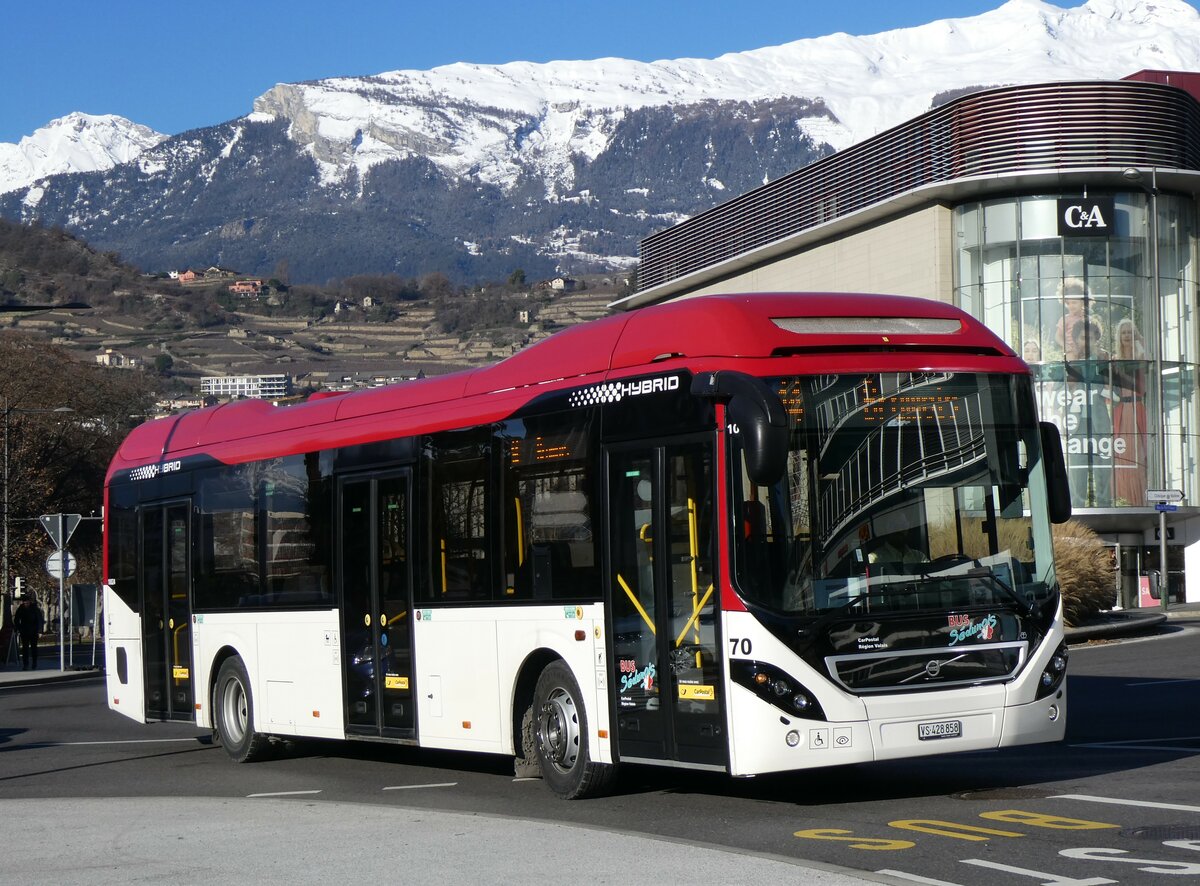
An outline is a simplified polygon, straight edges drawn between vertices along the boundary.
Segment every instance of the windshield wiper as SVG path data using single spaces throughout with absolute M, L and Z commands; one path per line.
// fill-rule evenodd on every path
M 1000 588 L 1004 595 L 1008 597 L 1025 616 L 1032 616 L 1034 612 L 1034 605 L 1021 597 L 1018 593 L 998 576 L 993 571 L 989 566 L 971 567 L 965 574 L 965 578 L 986 579 L 994 586 Z
M 887 586 L 888 589 L 867 590 L 856 594 L 846 601 L 833 608 L 824 610 L 821 615 L 798 631 L 800 636 L 818 637 L 829 624 L 841 617 L 850 609 L 871 599 L 892 597 L 896 592 L 893 588 L 910 587 L 919 582 L 907 581 L 902 583 L 898 582 Z

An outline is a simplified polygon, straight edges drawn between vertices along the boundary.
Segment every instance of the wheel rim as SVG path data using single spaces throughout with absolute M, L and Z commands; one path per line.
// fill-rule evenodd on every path
M 247 697 L 241 681 L 235 677 L 231 677 L 226 683 L 223 691 L 222 722 L 227 739 L 233 744 L 239 744 L 246 734 L 248 726 L 248 710 Z
M 559 771 L 565 773 L 570 771 L 575 765 L 579 755 L 580 739 L 579 719 L 574 699 L 564 688 L 556 687 L 541 707 L 537 735 L 543 757 Z

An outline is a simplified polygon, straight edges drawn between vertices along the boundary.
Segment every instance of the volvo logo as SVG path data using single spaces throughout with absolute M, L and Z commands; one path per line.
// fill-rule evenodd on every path
M 942 663 L 935 659 L 927 662 L 925 668 L 926 675 L 930 678 L 933 679 L 937 678 L 940 674 Z

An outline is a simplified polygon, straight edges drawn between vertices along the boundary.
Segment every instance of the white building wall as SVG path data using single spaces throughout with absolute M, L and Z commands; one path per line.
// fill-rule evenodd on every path
M 918 296 L 950 303 L 953 295 L 952 214 L 949 208 L 935 204 L 829 241 L 806 247 L 794 253 L 687 292 L 685 297 L 724 293 L 794 291 L 866 292 Z

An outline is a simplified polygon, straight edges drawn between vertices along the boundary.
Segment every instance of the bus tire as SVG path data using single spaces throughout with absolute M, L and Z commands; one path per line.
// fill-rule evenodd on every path
M 534 732 L 536 753 L 543 779 L 554 793 L 564 799 L 575 799 L 603 794 L 608 788 L 616 771 L 613 765 L 595 762 L 590 755 L 588 723 L 579 688 L 569 668 L 561 661 L 554 661 L 543 670 L 537 682 L 534 699 Z
M 225 660 L 220 667 L 214 690 L 214 724 L 219 738 L 229 756 L 237 763 L 251 762 L 264 758 L 270 746 L 269 737 L 253 731 L 254 710 L 249 678 L 242 659 L 235 655 Z

